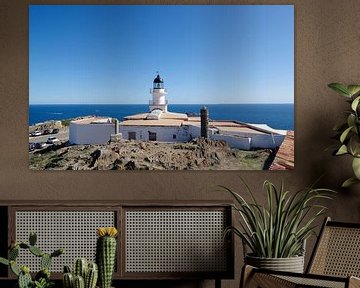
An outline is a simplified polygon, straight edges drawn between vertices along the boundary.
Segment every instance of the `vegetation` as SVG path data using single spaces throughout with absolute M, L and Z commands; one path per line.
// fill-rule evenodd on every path
M 63 127 L 68 127 L 69 126 L 71 121 L 73 120 L 71 119 L 63 119 L 65 120 L 61 120 L 61 123 Z
M 240 215 L 239 228 L 233 226 L 226 229 L 225 235 L 231 232 L 242 239 L 244 245 L 247 245 L 252 252 L 252 256 L 258 257 L 275 258 L 286 258 L 301 255 L 304 243 L 314 231 L 316 220 L 323 214 L 327 207 L 317 204 L 318 200 L 325 199 L 331 199 L 334 191 L 326 189 L 305 188 L 295 193 L 290 193 L 290 191 L 285 191 L 283 183 L 279 189 L 269 181 L 265 181 L 264 185 L 267 195 L 267 205 L 266 207 L 258 203 L 249 187 L 244 183 L 246 192 L 251 198 L 251 202 L 247 202 L 241 195 L 224 186 L 219 186 L 230 193 L 235 199 L 236 203 L 233 207 Z
M 14 274 L 18 277 L 18 288 L 48 288 L 53 286 L 54 284 L 50 279 L 51 274 L 49 270 L 53 257 L 57 257 L 63 254 L 63 249 L 58 249 L 50 254 L 46 253 L 41 250 L 36 246 L 37 238 L 36 233 L 30 233 L 29 240 L 28 244 L 23 242 L 17 243 L 13 243 L 9 249 L 8 255 L 8 259 L 0 257 L 0 263 L 9 266 Z M 18 265 L 16 262 L 20 249 L 25 249 L 34 255 L 41 258 L 40 265 L 41 269 L 36 275 L 34 281 L 31 276 L 29 267 L 25 265 L 20 267 Z
M 350 104 L 351 108 L 350 110 L 346 111 L 347 118 L 346 122 L 340 124 L 334 127 L 334 129 L 337 133 L 336 137 L 339 139 L 340 144 L 334 153 L 336 155 L 351 155 L 352 159 L 352 168 L 355 175 L 343 182 L 342 187 L 348 187 L 354 184 L 360 183 L 360 122 L 359 114 L 360 112 L 359 104 L 360 100 L 360 85 L 346 85 L 338 83 L 332 83 L 328 85 L 328 86 L 339 94 L 345 97 L 347 102 Z
M 66 288 L 78 288 L 76 287 L 85 288 L 95 288 L 97 283 L 98 275 L 98 268 L 96 263 L 88 262 L 86 258 L 78 258 L 74 264 L 74 270 L 72 273 L 70 267 L 66 266 L 64 267 L 63 280 L 63 287 Z
M 111 288 L 112 277 L 114 270 L 115 261 L 116 257 L 116 248 L 117 244 L 116 237 L 118 233 L 117 229 L 114 227 L 101 227 L 97 229 L 98 240 L 97 238 L 96 253 L 96 258 L 99 271 L 99 283 L 101 288 Z

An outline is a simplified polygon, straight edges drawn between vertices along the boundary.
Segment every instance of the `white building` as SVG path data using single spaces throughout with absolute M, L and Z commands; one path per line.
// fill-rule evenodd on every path
M 165 89 L 163 81 L 158 74 L 153 83 L 153 88 L 151 89 L 152 97 L 149 104 L 149 112 L 145 113 L 128 116 L 119 125 L 119 130 L 124 139 L 133 140 L 170 142 L 186 142 L 196 138 L 201 137 L 201 122 L 200 117 L 189 117 L 186 114 L 169 112 L 167 108 L 168 103 L 165 97 L 167 93 Z M 286 134 L 286 130 L 276 130 L 264 124 L 254 124 L 244 123 L 237 121 L 210 121 L 208 125 L 208 134 L 210 139 L 226 141 L 231 147 L 246 150 L 253 148 L 274 148 L 279 147 L 284 139 Z
M 72 144 L 105 144 L 111 139 L 111 135 L 115 134 L 115 124 L 113 123 L 111 118 L 97 117 L 86 117 L 86 118 L 74 120 L 70 122 L 69 133 L 69 142 Z

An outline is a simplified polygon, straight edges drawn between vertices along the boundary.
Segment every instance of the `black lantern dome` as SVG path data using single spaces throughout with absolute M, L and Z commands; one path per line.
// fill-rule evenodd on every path
M 153 88 L 156 89 L 162 89 L 164 88 L 164 84 L 163 80 L 159 75 L 158 73 L 157 76 L 154 80 L 153 83 Z

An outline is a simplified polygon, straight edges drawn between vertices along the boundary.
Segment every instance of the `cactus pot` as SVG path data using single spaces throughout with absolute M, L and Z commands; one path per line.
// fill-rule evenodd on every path
M 256 257 L 249 254 L 245 256 L 245 263 L 252 266 L 259 268 L 272 270 L 279 271 L 293 272 L 302 273 L 304 272 L 304 256 L 298 256 L 286 258 L 270 258 Z

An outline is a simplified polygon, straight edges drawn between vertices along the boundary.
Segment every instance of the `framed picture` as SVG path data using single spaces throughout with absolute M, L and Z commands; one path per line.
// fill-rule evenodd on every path
M 29 5 L 29 168 L 36 170 L 294 170 L 294 7 L 290 5 Z

